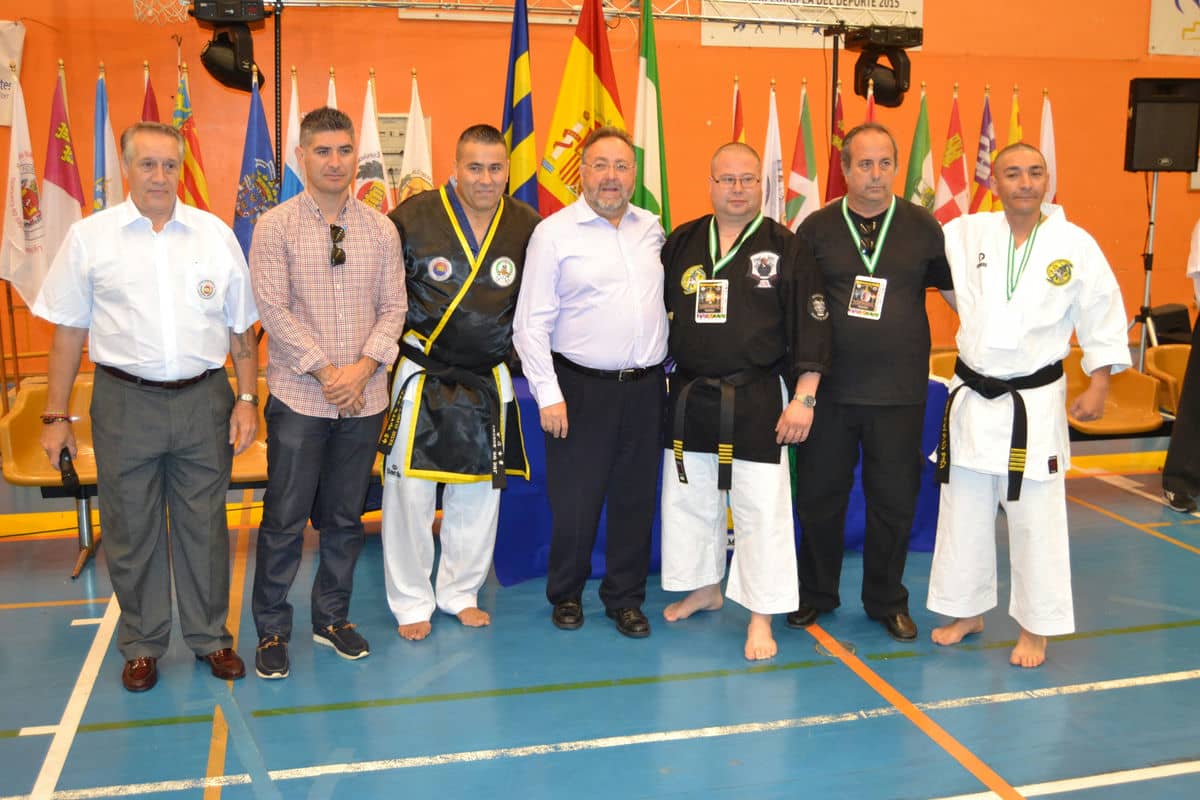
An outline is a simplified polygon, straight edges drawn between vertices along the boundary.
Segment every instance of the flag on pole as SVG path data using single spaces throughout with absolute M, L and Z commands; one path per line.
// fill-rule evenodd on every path
M 1021 124 L 1018 97 L 1018 87 L 1014 85 L 1012 97 L 1007 144 L 1010 145 L 1023 141 L 1023 129 Z
M 529 49 L 527 11 L 526 0 L 515 0 L 513 22 L 511 32 L 506 91 L 501 126 L 509 152 L 510 167 L 508 189 L 510 195 L 527 203 L 536 210 L 538 206 L 537 173 L 537 158 L 533 119 L 531 65 Z
M 143 106 L 141 114 L 141 121 L 159 122 L 160 119 L 157 102 L 151 81 L 148 61 L 143 61 L 144 83 L 144 95 Z
M 180 64 L 179 80 L 172 120 L 174 127 L 179 130 L 184 140 L 184 157 L 178 187 L 178 196 L 184 203 L 205 211 L 211 211 L 207 183 L 203 165 L 196 124 L 190 101 L 187 64 Z
M 642 2 L 641 44 L 635 117 L 634 141 L 637 166 L 637 183 L 631 200 L 634 204 L 658 215 L 665 230 L 669 232 L 671 228 L 666 174 L 665 141 L 662 124 L 659 78 L 651 2 Z
M 785 189 L 783 179 L 783 163 L 775 87 L 772 79 L 769 98 L 769 111 L 766 136 L 762 154 L 762 212 L 764 216 L 785 224 Z
M 910 158 L 907 170 L 904 196 L 912 202 L 932 211 L 934 202 L 935 192 L 933 164 L 925 90 L 924 83 L 922 87 L 920 110 L 910 153 Z
M 990 180 L 992 172 L 992 162 L 997 151 L 995 132 L 990 110 L 989 93 L 985 88 L 985 98 L 974 175 L 975 186 L 969 209 L 970 213 L 999 210 L 999 205 L 990 190 Z
M 2 243 L 0 243 L 0 277 L 10 282 L 28 307 L 33 305 L 49 266 L 45 245 L 46 227 L 40 200 L 24 99 L 18 76 L 14 70 L 11 77 L 12 105 L 10 146 L 6 185 Z
M 335 71 L 332 65 L 329 70 L 329 80 L 328 84 L 326 106 L 333 109 L 337 109 L 337 99 L 335 81 Z
M 733 102 L 732 121 L 733 119 L 731 141 L 745 143 L 744 119 L 738 79 L 735 75 L 734 82 Z
M 1051 106 L 1048 95 L 1048 89 L 1044 89 L 1040 133 L 1039 147 L 1045 160 L 1047 169 L 1047 186 L 1045 198 L 1045 202 L 1055 203 L 1057 195 L 1057 177 L 1055 139 Z
M 124 194 L 121 176 L 120 158 L 110 119 L 105 69 L 101 61 L 96 89 L 94 114 L 93 181 L 93 211 L 100 210 L 118 204 L 123 200 Z
M 841 94 L 840 80 L 836 89 L 836 100 L 832 126 L 828 179 L 825 197 L 826 203 L 846 195 L 846 184 L 841 159 L 841 152 L 843 140 L 845 135 L 844 116 Z
M 382 152 L 380 143 L 375 99 L 374 70 L 371 68 L 365 96 L 359 142 L 357 168 L 354 185 L 354 194 L 358 199 L 381 213 L 386 214 L 390 209 Z
M 76 162 L 76 152 L 73 146 L 66 103 L 65 69 L 60 59 L 55 92 L 52 103 L 42 197 L 42 207 L 46 224 L 45 252 L 48 263 L 52 262 L 71 225 L 82 218 L 85 198 Z
M 800 121 L 788 182 L 785 203 L 785 211 L 789 226 L 794 232 L 807 216 L 820 208 L 820 196 L 814 151 L 814 144 L 807 95 L 807 79 L 802 82 Z
M 956 83 L 954 92 L 949 126 L 934 203 L 934 216 L 942 224 L 968 212 L 969 199 L 967 176 L 967 164 L 964 148 L 963 131 L 959 112 Z
M 584 0 L 576 30 L 569 51 L 545 149 L 538 173 L 539 189 L 539 209 L 543 215 L 548 215 L 575 201 L 579 192 L 582 143 L 593 130 L 603 126 L 626 127 L 620 107 L 617 85 L 608 42 L 601 0 Z
M 425 120 L 420 102 L 416 73 L 413 69 L 410 108 L 406 126 L 406 135 L 402 160 L 398 204 L 404 202 L 408 197 L 433 188 L 432 177 L 432 160 Z
M 248 121 L 234 211 L 233 230 L 247 258 L 252 240 L 254 226 L 258 218 L 277 203 L 276 165 L 258 86 L 258 74 L 256 66 L 253 70 Z
M 869 123 L 876 121 L 875 120 L 874 79 L 868 80 L 868 86 L 866 102 L 866 112 L 864 122 Z
M 297 73 L 294 64 L 291 69 L 291 93 L 285 140 L 283 180 L 280 195 L 280 203 L 304 191 L 304 176 L 296 152 L 299 146 L 300 118 Z

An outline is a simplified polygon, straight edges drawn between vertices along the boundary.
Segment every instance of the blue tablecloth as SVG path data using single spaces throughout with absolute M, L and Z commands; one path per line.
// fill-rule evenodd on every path
M 531 396 L 525 378 L 515 378 L 514 383 L 524 434 L 526 451 L 531 470 L 531 479 L 510 478 L 502 497 L 495 555 L 495 570 L 502 585 L 510 585 L 546 574 L 549 554 L 551 519 L 545 492 L 545 450 L 537 407 Z M 929 551 L 933 550 L 938 504 L 938 491 L 932 463 L 926 462 L 923 470 L 920 494 L 910 542 L 910 551 Z M 929 453 L 935 449 L 947 393 L 946 386 L 930 380 L 922 444 L 923 452 Z M 859 475 L 857 469 L 846 521 L 846 548 L 861 550 L 865 524 L 865 510 Z M 592 559 L 592 576 L 604 575 L 605 523 L 602 515 Z M 660 520 L 656 513 L 653 531 L 651 571 L 660 569 Z

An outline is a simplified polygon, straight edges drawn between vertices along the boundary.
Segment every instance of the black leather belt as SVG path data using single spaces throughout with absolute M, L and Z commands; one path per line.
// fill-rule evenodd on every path
M 737 387 L 744 386 L 778 374 L 778 364 L 766 369 L 753 367 L 728 375 L 717 377 L 697 376 L 678 371 L 673 379 L 683 382 L 675 394 L 676 399 L 672 448 L 679 483 L 684 484 L 688 482 L 683 460 L 686 408 L 691 389 L 697 384 L 718 388 L 720 394 L 717 453 L 718 457 L 718 489 L 724 491 L 731 489 L 732 467 L 734 447 L 735 391 Z
M 638 380 L 660 370 L 662 365 L 658 364 L 649 367 L 629 368 L 618 370 L 606 370 L 590 368 L 571 361 L 559 353 L 552 353 L 553 362 L 558 365 L 587 376 L 621 382 L 626 382 Z
M 989 400 L 1008 394 L 1013 401 L 1013 418 L 1010 445 L 1007 500 L 1014 501 L 1019 499 L 1025 464 L 1028 430 L 1027 411 L 1019 390 L 1032 389 L 1052 384 L 1063 376 L 1063 363 L 1059 361 L 1042 368 L 1029 375 L 1007 379 L 998 379 L 978 373 L 969 367 L 959 358 L 955 365 L 955 373 L 963 382 L 948 397 L 943 417 L 939 442 L 936 476 L 939 483 L 948 483 L 950 471 L 950 416 L 954 397 L 962 388 L 967 387 Z
M 200 382 L 217 372 L 223 372 L 223 368 L 213 368 L 193 377 L 179 380 L 161 381 L 146 379 L 123 371 L 117 368 L 98 363 L 97 367 L 118 380 L 144 387 L 172 390 L 182 389 Z

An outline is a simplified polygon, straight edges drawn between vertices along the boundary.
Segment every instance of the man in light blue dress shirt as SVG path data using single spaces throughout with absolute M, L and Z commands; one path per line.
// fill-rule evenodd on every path
M 636 164 L 631 136 L 620 128 L 600 127 L 583 144 L 581 170 L 582 198 L 541 222 L 532 235 L 526 257 L 526 270 L 514 321 L 514 342 L 539 410 L 546 443 L 547 491 L 553 518 L 546 595 L 554 607 L 552 622 L 561 629 L 577 629 L 583 624 L 582 591 L 588 577 L 601 509 L 607 504 L 606 574 L 600 585 L 600 598 L 622 634 L 635 638 L 648 637 L 651 627 L 641 610 L 649 566 L 665 388 L 661 364 L 666 357 L 668 329 L 663 294 L 663 272 L 659 256 L 665 237 L 657 216 L 629 204 L 635 182 Z

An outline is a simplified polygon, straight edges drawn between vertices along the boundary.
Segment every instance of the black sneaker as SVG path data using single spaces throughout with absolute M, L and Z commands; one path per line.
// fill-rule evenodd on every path
M 255 660 L 256 673 L 260 678 L 269 679 L 282 679 L 288 677 L 289 673 L 288 643 L 276 635 L 269 635 L 260 639 L 257 648 Z
M 1178 512 L 1185 513 L 1192 513 L 1197 511 L 1197 504 L 1193 498 L 1187 495 L 1169 490 L 1163 490 L 1163 496 L 1169 507 Z
M 368 643 L 362 636 L 355 631 L 355 625 L 347 622 L 327 626 L 322 629 L 314 630 L 313 641 L 319 644 L 331 647 L 336 651 L 338 655 L 346 659 L 355 660 L 368 656 L 370 652 Z

